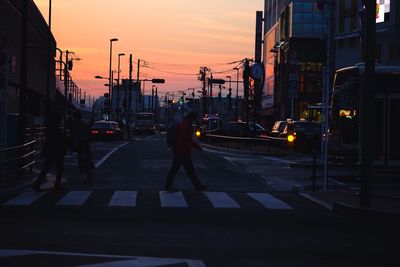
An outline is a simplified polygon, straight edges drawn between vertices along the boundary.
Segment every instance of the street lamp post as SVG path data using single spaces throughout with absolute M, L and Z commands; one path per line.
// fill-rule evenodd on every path
M 112 79 L 112 75 L 111 71 L 112 67 L 112 43 L 119 40 L 117 38 L 114 38 L 110 39 L 110 50 L 109 67 L 109 96 L 110 94 L 109 101 L 109 108 L 110 106 L 108 120 L 111 120 L 111 112 L 112 108 L 111 101 L 111 97 L 112 83 L 113 83 Z
M 239 117 L 239 95 L 238 91 L 239 81 L 239 68 L 236 67 L 233 69 L 237 71 L 236 91 L 236 119 L 240 118 Z
M 117 87 L 117 96 L 116 113 L 116 119 L 118 123 L 119 121 L 119 108 L 120 98 L 119 94 L 120 88 L 120 57 L 125 55 L 124 53 L 120 53 L 119 55 L 118 53 L 118 70 Z

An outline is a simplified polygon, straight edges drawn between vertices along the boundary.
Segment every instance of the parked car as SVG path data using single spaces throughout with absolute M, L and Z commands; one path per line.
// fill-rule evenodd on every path
M 313 150 L 318 150 L 320 146 L 321 138 L 321 125 L 317 123 L 309 121 L 292 121 L 295 138 L 295 150 L 303 152 L 310 152 Z M 280 137 L 286 138 L 288 134 L 288 128 L 289 124 L 286 125 L 283 131 L 279 136 Z
M 99 122 L 95 122 L 91 129 L 91 135 L 93 139 L 98 140 L 122 140 L 123 136 L 123 132 L 121 128 L 119 126 L 117 122 L 111 121 L 97 121 Z
M 228 122 L 230 123 L 223 124 L 219 130 L 218 129 L 217 134 L 229 136 L 240 137 L 249 137 L 260 136 L 264 136 L 267 134 L 267 130 L 257 123 L 255 125 L 255 134 L 254 131 L 254 123 L 251 122 L 247 124 L 246 122 Z
M 286 127 L 287 121 L 276 121 L 274 124 L 272 129 L 269 133 L 270 136 L 275 137 L 279 137 L 282 133 Z

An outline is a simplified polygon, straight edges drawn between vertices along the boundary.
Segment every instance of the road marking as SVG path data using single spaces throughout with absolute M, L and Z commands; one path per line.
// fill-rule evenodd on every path
M 40 192 L 28 191 L 30 192 L 25 192 L 14 198 L 10 200 L 3 204 L 3 205 L 18 206 L 27 206 L 31 204 L 37 200 L 45 194 L 44 192 L 38 193 Z
M 265 208 L 272 209 L 293 209 L 293 208 L 284 202 L 278 199 L 267 193 L 247 193 L 247 195 L 248 195 L 262 204 Z
M 204 192 L 204 193 L 208 198 L 211 202 L 214 207 L 217 208 L 240 208 L 240 205 L 232 198 L 227 194 L 223 192 Z
M 63 199 L 60 200 L 57 204 L 57 205 L 66 206 L 80 206 L 84 204 L 92 192 L 93 191 L 70 191 L 69 193 L 65 195 Z
M 118 206 L 131 207 L 135 207 L 136 205 L 137 191 L 115 191 L 113 195 L 111 200 L 109 204 L 109 206 Z
M 126 142 L 122 144 L 112 150 L 101 159 L 95 163 L 95 168 L 99 168 L 111 155 L 121 148 L 129 143 L 130 142 Z
M 61 252 L 47 251 L 19 250 L 4 249 L 0 249 L 0 258 L 5 257 L 10 257 L 30 255 L 42 255 L 44 256 L 48 255 L 59 256 L 79 257 L 98 258 L 106 258 L 110 261 L 104 263 L 84 265 L 79 265 L 79 267 L 147 267 L 166 266 L 179 265 L 183 265 L 185 264 L 189 267 L 207 267 L 201 260 L 185 259 L 167 258 L 145 257 L 126 256 L 118 255 L 94 254 Z
M 180 192 L 171 192 L 161 191 L 159 192 L 161 204 L 162 207 L 169 207 L 182 208 L 186 208 L 189 206 L 188 205 L 182 193 Z
M 297 193 L 301 196 L 323 207 L 331 211 L 332 211 L 333 207 L 333 205 L 318 198 L 310 194 L 306 193 Z

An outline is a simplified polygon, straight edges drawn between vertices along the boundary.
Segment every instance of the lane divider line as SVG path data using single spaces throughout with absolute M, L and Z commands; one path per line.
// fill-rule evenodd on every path
M 95 168 L 99 168 L 109 157 L 121 148 L 128 144 L 130 142 L 126 142 L 117 147 L 112 150 L 108 153 L 101 159 L 95 163 Z

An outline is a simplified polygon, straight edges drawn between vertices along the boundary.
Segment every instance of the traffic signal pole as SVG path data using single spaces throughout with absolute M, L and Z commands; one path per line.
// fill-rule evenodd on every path
M 362 44 L 363 46 L 365 67 L 364 78 L 364 83 L 361 100 L 361 147 L 362 151 L 361 162 L 361 176 L 360 199 L 360 206 L 363 207 L 370 208 L 372 204 L 372 172 L 374 136 L 373 137 L 374 121 L 374 108 L 375 72 L 375 56 L 376 34 L 376 0 L 364 0 L 365 10 L 364 20 L 362 32 L 365 33 Z

